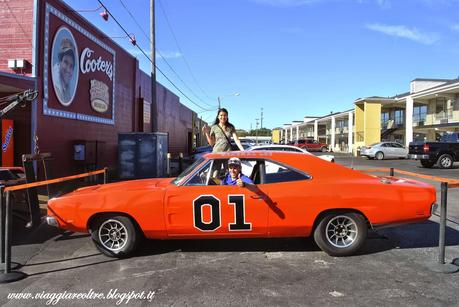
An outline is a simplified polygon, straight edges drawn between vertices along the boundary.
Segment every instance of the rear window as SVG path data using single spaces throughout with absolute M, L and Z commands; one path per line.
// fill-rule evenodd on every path
M 264 183 L 266 184 L 275 183 L 295 181 L 302 180 L 307 180 L 311 178 L 311 177 L 307 175 L 294 170 L 287 167 L 270 161 L 265 161 L 265 179 Z
M 456 134 L 446 134 L 442 136 L 441 141 L 442 142 L 458 142 L 458 135 Z

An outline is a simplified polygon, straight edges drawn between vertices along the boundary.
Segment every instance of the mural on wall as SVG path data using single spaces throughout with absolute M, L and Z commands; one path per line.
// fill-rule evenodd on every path
M 43 113 L 46 115 L 113 125 L 115 121 L 115 68 L 116 54 L 114 50 L 94 35 L 48 3 L 46 2 L 44 43 L 43 102 Z
M 72 102 L 75 95 L 78 79 L 79 72 L 78 67 L 78 56 L 77 58 L 78 50 L 75 40 L 71 32 L 68 28 L 63 26 L 64 27 L 59 28 L 55 35 L 51 51 L 52 81 L 55 93 L 60 103 L 64 106 L 69 106 Z

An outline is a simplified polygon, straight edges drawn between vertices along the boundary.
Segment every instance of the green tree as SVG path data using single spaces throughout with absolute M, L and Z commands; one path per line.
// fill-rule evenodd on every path
M 249 134 L 246 130 L 240 129 L 236 129 L 236 133 L 238 137 L 244 137 L 249 135 Z

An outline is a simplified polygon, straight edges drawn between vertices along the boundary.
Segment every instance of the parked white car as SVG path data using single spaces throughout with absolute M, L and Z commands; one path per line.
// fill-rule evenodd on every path
M 368 146 L 362 147 L 360 151 L 360 156 L 365 156 L 371 159 L 381 160 L 389 158 L 407 158 L 408 153 L 408 149 L 401 144 L 396 142 L 380 142 Z
M 305 149 L 300 148 L 295 146 L 287 145 L 281 145 L 269 144 L 271 145 L 267 145 L 253 146 L 246 149 L 248 151 L 256 150 L 281 151 L 286 151 L 303 153 L 311 155 L 313 155 Z M 318 155 L 317 157 L 330 162 L 335 162 L 335 157 L 332 155 Z

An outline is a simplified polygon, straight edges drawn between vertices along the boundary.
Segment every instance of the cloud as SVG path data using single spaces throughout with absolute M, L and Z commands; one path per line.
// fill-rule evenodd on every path
M 372 24 L 367 24 L 366 27 L 371 30 L 383 33 L 387 35 L 399 37 L 404 38 L 420 43 L 428 45 L 434 44 L 439 38 L 434 34 L 424 33 L 420 32 L 417 28 L 409 28 L 405 26 L 401 25 L 393 26 L 394 25 Z
M 156 54 L 156 58 L 157 60 L 161 60 L 166 59 L 166 60 L 179 58 L 183 56 L 180 52 L 174 51 L 158 51 L 157 49 Z M 131 48 L 127 50 L 129 53 L 135 57 L 142 57 L 145 55 L 137 48 Z M 151 52 L 149 51 L 151 50 L 144 50 L 146 54 L 150 57 Z
M 377 5 L 383 9 L 390 9 L 391 7 L 391 1 L 389 0 L 376 0 Z
M 350 0 L 250 0 L 253 2 L 265 5 L 268 5 L 276 7 L 296 7 L 309 5 L 317 3 L 334 2 L 345 2 Z M 370 3 L 376 3 L 380 8 L 385 9 L 391 9 L 391 0 L 354 0 L 355 2 L 360 4 L 369 2 Z M 447 0 L 436 0 L 439 1 L 449 1 Z M 453 0 L 448 0 L 451 1 Z
M 159 59 L 172 59 L 179 58 L 183 56 L 180 52 L 174 51 L 157 51 L 156 54 L 156 58 Z
M 331 1 L 329 0 L 250 0 L 253 2 L 261 4 L 269 5 L 277 7 L 295 7 L 313 4 L 314 3 L 318 3 L 327 1 Z
M 447 6 L 449 6 L 454 5 L 459 3 L 459 0 L 422 0 L 421 2 L 430 7 Z

